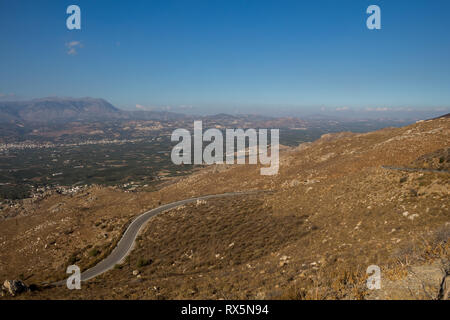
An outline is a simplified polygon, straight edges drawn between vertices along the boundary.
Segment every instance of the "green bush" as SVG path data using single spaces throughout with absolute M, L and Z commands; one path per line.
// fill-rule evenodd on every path
M 137 263 L 137 267 L 143 267 L 151 264 L 153 260 L 149 259 L 140 258 Z
M 100 254 L 100 251 L 96 248 L 92 249 L 91 249 L 88 254 L 89 254 L 90 257 L 95 257 Z
M 68 261 L 68 265 L 73 265 L 80 259 L 78 259 L 76 254 L 72 254 L 69 258 Z

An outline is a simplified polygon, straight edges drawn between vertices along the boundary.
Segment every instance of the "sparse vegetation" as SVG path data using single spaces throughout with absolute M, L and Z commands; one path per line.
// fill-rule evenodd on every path
M 90 257 L 95 257 L 99 255 L 100 254 L 100 250 L 96 248 L 92 248 L 94 249 L 91 249 L 88 253 Z
M 67 265 L 72 265 L 76 264 L 77 261 L 79 261 L 79 259 L 76 253 L 74 253 L 70 255 L 67 262 Z
M 405 128 L 391 128 L 368 134 L 345 133 L 327 136 L 299 149 L 291 148 L 281 153 L 280 174 L 272 177 L 261 177 L 257 166 L 213 166 L 201 169 L 189 176 L 166 184 L 159 191 L 130 193 L 113 188 L 95 187 L 72 196 L 58 195 L 42 200 L 33 215 L 0 221 L 0 237 L 15 240 L 2 244 L 5 239 L 0 238 L 0 261 L 14 261 L 14 265 L 0 269 L 2 276 L 24 272 L 36 283 L 49 279 L 51 274 L 64 271 L 61 267 L 68 259 L 61 249 L 68 248 L 82 256 L 82 265 L 99 262 L 110 251 L 129 222 L 138 214 L 158 205 L 199 195 L 240 190 L 268 190 L 272 192 L 185 205 L 154 217 L 137 239 L 139 244 L 116 270 L 102 275 L 102 286 L 90 285 L 83 289 L 83 298 L 206 299 L 365 299 L 371 297 L 365 286 L 367 266 L 380 265 L 385 281 L 404 281 L 411 268 L 443 261 L 449 257 L 449 240 L 448 175 L 444 172 L 418 172 L 387 170 L 380 166 L 412 167 L 418 158 L 435 159 L 433 163 L 442 164 L 438 158 L 430 155 L 448 145 L 448 130 L 439 130 L 432 134 L 421 134 L 439 128 L 448 128 L 448 119 L 422 122 Z M 75 298 L 77 293 L 52 287 L 36 293 L 27 293 L 26 297 L 37 298 L 59 297 Z M 94 258 L 87 253 L 96 249 L 101 251 Z M 37 270 L 48 269 L 41 273 L 29 270 L 30 263 Z M 23 256 L 11 258 L 19 249 Z M 58 210 L 49 210 L 59 203 Z M 23 230 L 36 230 L 27 234 Z
M 153 261 L 150 259 L 139 258 L 137 262 L 137 267 L 139 268 L 144 267 L 150 265 Z

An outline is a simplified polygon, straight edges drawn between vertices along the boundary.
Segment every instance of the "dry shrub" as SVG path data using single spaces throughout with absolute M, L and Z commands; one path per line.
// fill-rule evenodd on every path
M 363 300 L 367 292 L 366 283 L 367 276 L 364 270 L 359 267 L 344 265 L 319 270 L 308 278 L 293 285 L 286 290 L 281 297 L 281 299 L 296 300 L 315 300 L 338 299 L 350 299 Z

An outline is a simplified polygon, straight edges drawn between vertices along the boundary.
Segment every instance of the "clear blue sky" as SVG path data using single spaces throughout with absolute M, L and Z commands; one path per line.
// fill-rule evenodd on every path
M 122 108 L 135 108 L 136 104 L 147 108 L 169 106 L 175 111 L 191 108 L 197 112 L 250 112 L 263 111 L 274 114 L 279 110 L 302 111 L 367 109 L 450 108 L 450 0 L 405 1 L 347 0 L 284 1 L 245 0 L 117 1 L 95 0 L 47 1 L 0 0 L 0 94 L 3 99 L 13 94 L 23 99 L 48 96 L 101 97 Z M 79 32 L 66 29 L 66 7 L 74 3 L 81 7 L 82 28 Z M 381 6 L 382 29 L 374 31 L 366 29 L 366 9 L 371 3 Z M 70 42 L 82 44 L 73 46 L 73 54 L 69 54 Z

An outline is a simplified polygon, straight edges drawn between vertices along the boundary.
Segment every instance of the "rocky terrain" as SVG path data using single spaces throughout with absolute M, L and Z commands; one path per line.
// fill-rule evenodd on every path
M 261 176 L 258 165 L 211 166 L 161 187 L 158 191 L 129 193 L 116 188 L 93 187 L 74 194 L 51 195 L 33 203 L 28 215 L 4 215 L 11 217 L 0 222 L 0 279 L 20 279 L 34 289 L 18 295 L 14 299 L 118 299 L 435 299 L 448 298 L 450 259 L 450 180 L 448 151 L 450 146 L 450 118 L 445 117 L 398 128 L 388 128 L 368 133 L 350 133 L 327 134 L 315 141 L 281 151 L 280 173 L 274 176 Z M 199 195 L 248 190 L 265 190 L 270 192 L 255 195 L 199 202 L 174 209 L 153 218 L 138 238 L 137 245 L 125 262 L 107 273 L 82 284 L 82 289 L 71 291 L 64 287 L 44 286 L 48 282 L 64 278 L 66 265 L 76 264 L 85 270 L 108 254 L 131 219 L 139 213 L 162 204 Z M 381 267 L 381 290 L 368 290 L 366 270 L 371 264 Z M 12 298 L 5 287 L 4 298 Z

